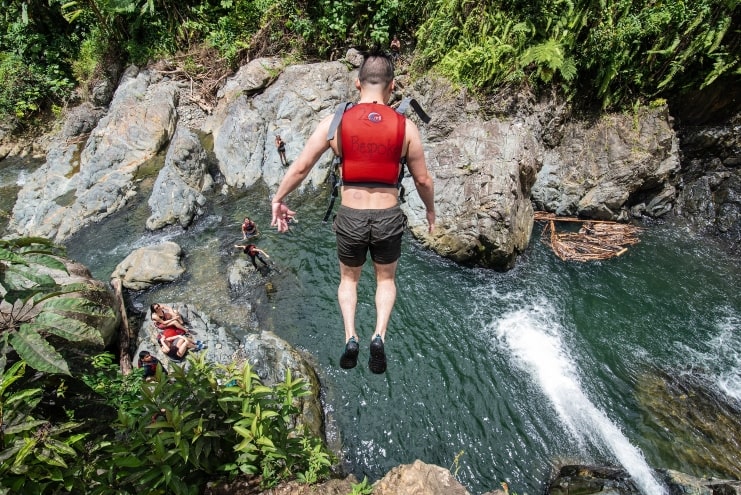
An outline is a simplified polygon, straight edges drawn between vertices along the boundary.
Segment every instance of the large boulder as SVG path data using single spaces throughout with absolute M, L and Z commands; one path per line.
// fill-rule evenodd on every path
M 608 220 L 627 220 L 632 216 L 646 215 L 657 217 L 670 211 L 677 193 L 672 182 L 679 170 L 678 142 L 666 107 L 641 109 L 634 114 L 606 114 L 599 117 L 596 122 L 574 121 L 565 124 L 560 142 L 545 151 L 542 165 L 532 191 L 532 197 L 537 208 L 561 215 L 576 215 L 581 217 Z
M 533 225 L 533 211 L 530 199 L 530 191 L 540 166 L 539 148 L 534 135 L 527 127 L 515 122 L 484 118 L 481 108 L 474 102 L 467 99 L 465 93 L 454 89 L 445 81 L 437 78 L 418 81 L 408 92 L 417 99 L 433 118 L 428 125 L 420 124 L 429 169 L 435 181 L 437 222 L 435 231 L 430 235 L 426 233 L 425 210 L 410 177 L 404 180 L 408 200 L 404 207 L 412 231 L 436 252 L 461 263 L 482 265 L 500 270 L 509 269 L 514 265 L 516 258 L 528 245 Z
M 280 135 L 286 144 L 289 163 L 298 155 L 312 131 L 320 120 L 333 112 L 339 103 L 353 98 L 352 74 L 342 62 L 333 62 L 291 66 L 284 68 L 278 77 L 273 77 L 278 67 L 275 59 L 255 59 L 226 84 L 225 97 L 204 125 L 203 130 L 212 133 L 214 138 L 214 153 L 227 186 L 246 189 L 261 179 L 271 188 L 276 188 L 285 173 L 274 143 L 275 135 Z M 326 180 L 331 160 L 319 162 L 301 187 L 316 187 Z
M 201 193 L 211 187 L 213 181 L 208 172 L 207 154 L 196 134 L 185 126 L 178 126 L 167 151 L 164 166 L 160 171 L 149 199 L 149 205 L 153 213 L 147 220 L 146 225 L 148 229 L 155 230 L 171 224 L 178 224 L 183 227 L 188 227 L 195 217 L 203 214 L 203 208 L 207 200 Z
M 398 466 L 389 471 L 383 478 L 373 485 L 373 495 L 396 495 L 400 494 L 413 495 L 469 495 L 468 491 L 456 480 L 449 470 L 435 465 L 427 464 L 417 459 L 411 464 Z
M 77 126 L 77 138 L 69 139 L 66 125 L 58 139 L 59 146 L 51 147 L 45 164 L 35 171 L 18 194 L 8 229 L 21 236 L 40 236 L 61 242 L 88 224 L 101 220 L 124 206 L 136 192 L 134 178 L 138 168 L 156 155 L 169 140 L 174 131 L 176 122 L 177 88 L 174 82 L 151 84 L 157 80 L 156 74 L 130 67 L 123 76 L 108 111 L 87 135 L 86 125 Z
M 111 279 L 117 278 L 121 280 L 123 287 L 132 290 L 143 290 L 157 284 L 171 282 L 177 279 L 185 270 L 182 264 L 183 249 L 176 243 L 168 241 L 154 246 L 149 246 L 137 249 L 130 254 L 116 267 L 111 275 Z

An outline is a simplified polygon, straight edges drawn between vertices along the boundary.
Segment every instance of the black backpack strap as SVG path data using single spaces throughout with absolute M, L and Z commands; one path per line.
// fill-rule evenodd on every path
M 334 139 L 337 129 L 341 123 L 342 117 L 345 111 L 350 108 L 353 104 L 350 102 L 343 102 L 338 105 L 328 131 L 327 140 L 330 141 Z
M 339 188 L 341 183 L 339 175 L 339 165 L 341 162 L 341 157 L 335 156 L 332 163 L 332 169 L 330 174 L 330 178 L 332 190 L 331 191 L 330 202 L 323 218 L 322 222 L 326 224 L 332 212 L 334 207 L 335 201 L 339 194 Z
M 410 106 L 424 123 L 430 123 L 431 119 L 422 108 L 420 104 L 413 98 L 409 97 L 405 97 L 396 109 L 397 112 L 404 115 Z

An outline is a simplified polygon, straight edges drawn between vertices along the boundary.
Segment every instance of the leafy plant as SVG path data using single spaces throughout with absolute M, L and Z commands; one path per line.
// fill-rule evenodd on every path
M 363 481 L 356 484 L 352 484 L 352 490 L 349 495 L 372 495 L 373 491 L 373 488 L 369 481 L 367 477 L 364 477 Z
M 115 318 L 113 311 L 95 298 L 94 293 L 105 289 L 82 283 L 58 284 L 52 274 L 67 274 L 67 269 L 61 258 L 65 251 L 44 238 L 20 238 L 0 241 L 0 351 L 2 359 L 12 349 L 31 366 L 40 371 L 69 374 L 67 362 L 48 340 L 54 337 L 73 342 L 86 342 L 102 346 L 103 342 L 99 330 L 82 320 L 88 317 L 99 322 Z
M 140 400 L 140 389 L 142 381 L 142 373 L 139 369 L 126 375 L 121 374 L 119 365 L 115 361 L 115 356 L 109 353 L 103 353 L 93 356 L 90 360 L 95 373 L 83 373 L 80 378 L 85 384 L 104 399 L 107 404 L 117 409 L 123 408 L 128 411 L 135 412 L 134 404 Z
M 305 382 L 287 377 L 285 382 L 274 387 L 263 386 L 247 362 L 242 365 L 214 366 L 202 355 L 188 357 L 188 370 L 176 364 L 168 378 L 160 374 L 157 382 L 141 382 L 141 400 L 119 410 L 118 422 L 115 426 L 118 440 L 100 441 L 96 463 L 99 485 L 92 493 L 104 493 L 107 489 L 123 493 L 135 493 L 139 485 L 145 484 L 152 493 L 167 492 L 178 494 L 197 493 L 197 487 L 217 476 L 244 474 L 261 476 L 265 486 L 300 475 L 305 482 L 315 482 L 328 475 L 331 457 L 318 439 L 303 434 L 292 427 L 298 412 L 293 400 L 306 393 Z
M 68 492 L 74 488 L 78 491 L 84 488 L 74 476 L 74 466 L 81 450 L 86 434 L 77 432 L 81 425 L 72 421 L 56 424 L 44 419 L 36 419 L 34 412 L 41 399 L 42 393 L 41 388 L 21 388 L 14 392 L 11 386 L 25 375 L 26 362 L 18 361 L 6 369 L 4 365 L 0 371 L 0 493 L 43 493 L 48 486 L 59 484 L 59 480 L 65 480 L 62 484 Z

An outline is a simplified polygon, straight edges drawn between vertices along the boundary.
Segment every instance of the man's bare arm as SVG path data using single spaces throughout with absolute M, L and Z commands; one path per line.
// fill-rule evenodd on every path
M 333 116 L 329 115 L 321 121 L 308 140 L 302 151 L 298 157 L 288 169 L 276 192 L 271 201 L 272 217 L 271 226 L 277 226 L 280 233 L 288 230 L 287 219 L 282 215 L 281 206 L 286 196 L 298 187 L 301 183 L 308 175 L 316 163 L 322 155 L 329 147 L 329 143 L 327 140 L 327 134 Z
M 434 230 L 434 226 L 436 217 L 434 202 L 434 182 L 428 171 L 420 134 L 416 125 L 408 119 L 406 128 L 407 150 L 407 166 L 414 180 L 419 195 L 426 209 L 426 216 L 428 223 L 428 230 L 430 233 Z

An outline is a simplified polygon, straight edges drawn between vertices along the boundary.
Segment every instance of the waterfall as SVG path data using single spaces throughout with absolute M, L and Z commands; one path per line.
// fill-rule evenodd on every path
M 517 366 L 530 373 L 552 404 L 561 420 L 580 444 L 587 440 L 602 451 L 609 451 L 627 471 L 645 495 L 664 495 L 668 491 L 653 475 L 641 452 L 632 444 L 606 414 L 591 402 L 580 385 L 579 375 L 573 364 L 573 357 L 569 355 L 562 342 L 563 330 L 557 322 L 556 312 L 548 301 L 540 301 L 526 309 L 519 309 L 505 313 L 495 324 L 496 336 L 508 349 Z

